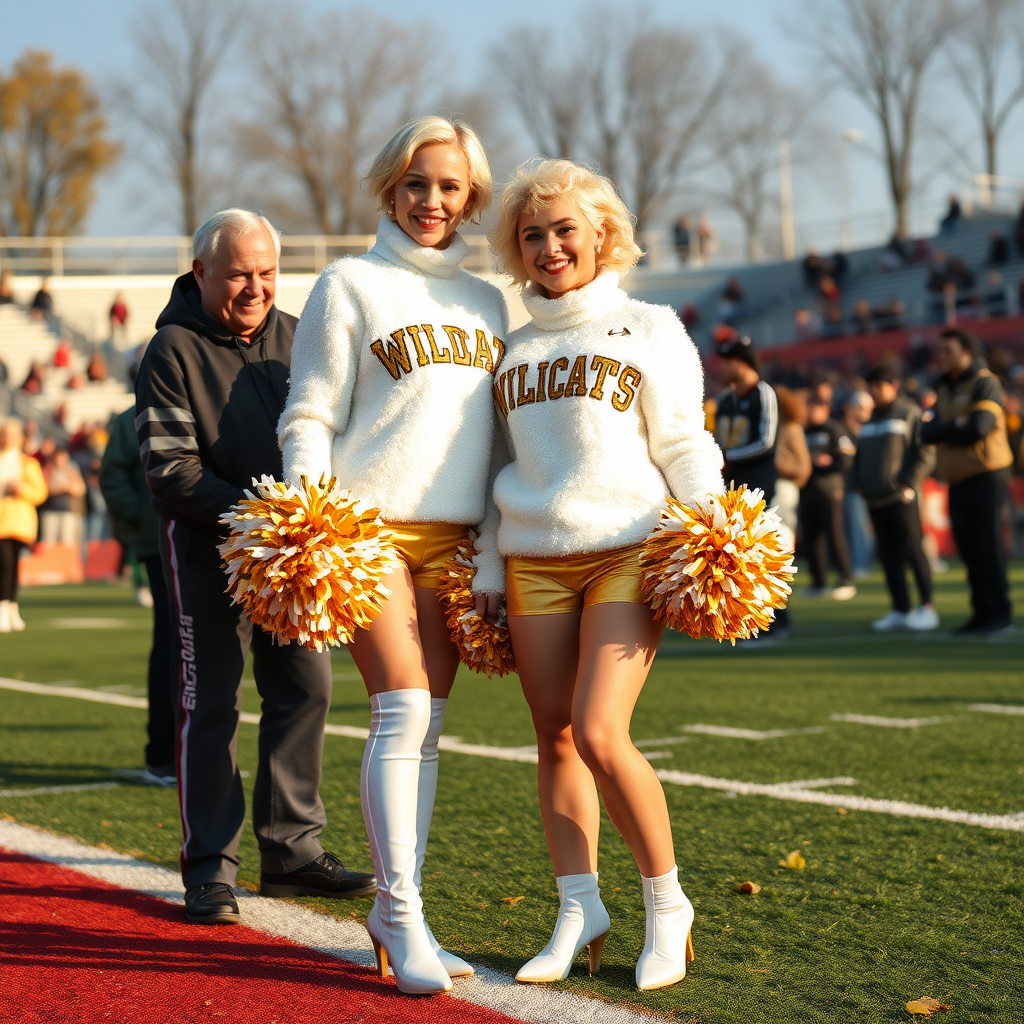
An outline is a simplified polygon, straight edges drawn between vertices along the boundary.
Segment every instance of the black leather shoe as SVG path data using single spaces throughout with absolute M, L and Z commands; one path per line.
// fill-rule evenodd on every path
M 224 883 L 206 883 L 189 888 L 185 895 L 185 910 L 186 918 L 190 923 L 209 924 L 233 924 L 240 923 L 239 909 L 231 887 Z
M 312 862 L 291 872 L 281 873 L 261 872 L 260 895 L 273 897 L 290 896 L 323 896 L 347 899 L 375 894 L 377 888 L 374 874 L 361 872 L 349 871 L 334 854 L 326 852 Z

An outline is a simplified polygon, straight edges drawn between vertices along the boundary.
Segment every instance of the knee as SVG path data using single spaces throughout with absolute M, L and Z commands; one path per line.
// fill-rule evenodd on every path
M 536 730 L 539 757 L 547 762 L 563 760 L 567 757 L 576 758 L 571 727 L 569 722 L 558 722 L 536 723 Z
M 595 776 L 608 776 L 614 774 L 617 764 L 621 761 L 624 751 L 633 749 L 627 733 L 604 722 L 589 722 L 585 721 L 578 726 L 574 725 L 573 736 L 576 749 L 580 757 Z

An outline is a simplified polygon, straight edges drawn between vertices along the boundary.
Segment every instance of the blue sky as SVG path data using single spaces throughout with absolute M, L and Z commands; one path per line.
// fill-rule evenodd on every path
M 0 0 L 0 68 L 7 69 L 21 51 L 30 46 L 54 51 L 60 61 L 75 64 L 87 71 L 101 85 L 127 68 L 132 53 L 126 29 L 131 17 L 147 6 L 143 0 L 75 0 Z M 752 38 L 758 55 L 782 77 L 811 90 L 821 91 L 807 54 L 781 27 L 782 18 L 799 10 L 799 0 L 653 0 L 647 5 L 655 16 L 699 34 L 722 23 Z M 432 7 L 413 0 L 392 0 L 376 8 L 394 17 L 429 22 L 449 43 L 457 58 L 450 72 L 466 86 L 480 82 L 488 72 L 488 52 L 502 32 L 524 23 L 543 24 L 553 8 L 549 0 L 522 0 L 503 4 L 448 0 Z M 870 116 L 855 100 L 835 92 L 823 98 L 820 114 L 836 139 L 834 163 L 825 159 L 815 181 L 798 182 L 796 209 L 797 221 L 809 225 L 839 216 L 839 199 L 835 192 L 838 175 L 838 137 L 844 128 L 862 128 L 868 133 L 865 147 L 855 147 L 851 155 L 852 211 L 855 216 L 887 211 L 888 201 L 880 165 L 866 151 L 876 137 Z M 138 171 L 125 163 L 99 183 L 99 198 L 86 225 L 89 234 L 157 234 L 172 231 L 174 226 L 159 217 L 146 215 L 125 198 L 138 184 Z M 931 185 L 918 213 L 931 219 L 935 205 L 955 181 L 939 177 Z M 1004 173 L 1014 174 L 1013 162 L 1023 169 L 1020 142 L 1007 146 L 1003 155 Z M 315 11 L 352 6 L 340 0 L 307 0 Z M 730 231 L 727 213 L 711 213 L 725 235 Z M 962 118 L 957 102 L 952 99 L 944 106 Z M 277 7 L 285 20 L 289 4 L 282 0 Z M 267 30 L 280 31 L 282 25 L 269 25 Z

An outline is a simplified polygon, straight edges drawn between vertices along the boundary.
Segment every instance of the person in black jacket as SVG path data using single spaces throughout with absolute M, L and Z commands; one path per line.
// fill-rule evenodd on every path
M 296 320 L 274 306 L 279 241 L 268 221 L 246 210 L 228 210 L 215 215 L 195 233 L 193 271 L 177 279 L 141 366 L 137 384 L 137 426 L 147 480 L 161 518 L 160 543 L 177 632 L 173 658 L 177 688 L 177 765 L 184 836 L 181 857 L 187 919 L 202 923 L 235 923 L 239 913 L 232 889 L 238 866 L 237 848 L 244 819 L 244 796 L 236 755 L 243 668 L 251 647 L 256 685 L 262 699 L 258 764 L 253 795 L 253 823 L 261 855 L 261 892 L 265 895 L 358 896 L 375 891 L 374 875 L 347 871 L 335 855 L 323 851 L 319 838 L 326 819 L 319 792 L 324 727 L 331 696 L 331 656 L 295 645 L 279 646 L 273 636 L 254 626 L 225 593 L 226 580 L 217 546 L 225 537 L 217 519 L 241 499 L 252 478 L 283 473 L 275 429 L 287 396 L 291 346 Z
M 934 464 L 934 449 L 920 442 L 921 409 L 918 405 L 901 395 L 898 374 L 891 367 L 879 366 L 867 375 L 868 389 L 876 404 L 871 419 L 861 427 L 850 480 L 867 503 L 893 607 L 887 615 L 872 624 L 877 632 L 904 629 L 923 631 L 936 629 L 940 621 L 932 605 L 932 583 L 930 566 L 922 548 L 922 525 L 917 493 Z M 912 611 L 905 573 L 908 562 L 913 572 L 920 597 L 920 606 Z
M 808 422 L 805 435 L 812 462 L 812 473 L 801 494 L 800 514 L 804 543 L 808 552 L 812 576 L 812 587 L 804 592 L 809 596 L 824 596 L 827 592 L 834 600 L 849 600 L 857 592 L 852 582 L 852 567 L 843 525 L 843 499 L 846 475 L 856 451 L 854 443 L 843 425 L 831 417 L 829 404 L 821 396 L 813 395 L 808 406 Z M 838 585 L 829 592 L 826 585 L 830 552 L 839 574 Z
M 971 595 L 972 616 L 955 631 L 961 634 L 997 635 L 1013 630 L 1006 562 L 1001 536 L 1003 511 L 1008 499 L 1008 480 L 1013 458 L 1008 441 L 1002 389 L 998 379 L 985 367 L 978 338 L 969 331 L 954 327 L 943 330 L 939 347 L 939 365 L 944 372 L 935 385 L 937 397 L 935 409 L 925 413 L 922 422 L 922 441 L 936 445 L 936 474 L 949 484 L 949 513 L 955 543 L 967 569 Z

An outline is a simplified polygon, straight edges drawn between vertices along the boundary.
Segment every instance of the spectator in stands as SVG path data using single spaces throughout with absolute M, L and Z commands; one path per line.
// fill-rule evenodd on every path
M 982 309 L 987 316 L 993 318 L 1000 318 L 1008 315 L 1008 305 L 1006 292 L 1003 282 L 1002 275 L 997 271 L 993 270 L 988 273 L 986 288 L 980 299 Z
M 70 344 L 65 341 L 60 341 L 55 350 L 52 362 L 53 368 L 69 368 L 71 363 L 72 350 Z
M 809 289 L 816 289 L 825 270 L 824 263 L 816 248 L 810 246 L 802 263 L 802 268 L 804 279 L 805 287 Z
M 86 505 L 85 536 L 86 542 L 106 540 L 111 537 L 111 526 L 108 507 L 103 495 L 99 477 L 102 456 L 95 454 L 87 460 L 81 470 L 86 486 Z
M 707 213 L 699 215 L 696 235 L 698 256 L 701 263 L 706 263 L 717 249 L 717 238 Z
M 24 630 L 25 624 L 20 615 L 17 601 L 19 560 L 24 547 L 35 542 L 38 530 L 37 507 L 47 498 L 46 486 L 39 463 L 23 452 L 25 440 L 20 420 L 8 419 L 0 427 L 0 633 Z
M 91 357 L 87 369 L 87 376 L 89 381 L 95 383 L 101 383 L 107 381 L 108 373 L 105 361 L 100 350 L 95 350 Z
M 823 315 L 821 332 L 823 337 L 834 338 L 843 336 L 846 332 L 842 307 L 839 302 L 832 302 L 827 304 Z
M 794 335 L 797 342 L 816 340 L 821 334 L 818 317 L 811 310 L 803 308 L 796 311 L 794 315 Z
M 700 320 L 699 310 L 695 304 L 691 302 L 686 302 L 678 312 L 679 319 L 689 332 L 699 326 Z
M 870 304 L 867 299 L 861 298 L 856 301 L 853 312 L 853 322 L 856 330 L 859 335 L 867 335 L 875 333 L 876 329 L 872 316 Z
M 800 517 L 803 538 L 808 554 L 812 576 L 812 585 L 805 593 L 813 598 L 828 595 L 837 600 L 848 600 L 857 594 L 852 579 L 852 569 L 843 526 L 844 477 L 855 453 L 855 447 L 843 425 L 831 417 L 829 403 L 815 394 L 808 404 L 808 422 L 805 435 L 812 462 L 811 475 L 801 494 Z M 838 571 L 838 584 L 830 592 L 826 586 L 830 556 Z
M 45 543 L 58 543 L 77 547 L 82 541 L 83 514 L 85 509 L 86 484 L 76 463 L 71 458 L 67 448 L 57 448 L 52 458 L 43 469 L 49 495 L 41 509 L 41 524 L 40 539 Z
M 875 307 L 871 310 L 871 316 L 875 323 L 877 330 L 883 332 L 902 329 L 905 325 L 905 305 L 898 296 L 892 296 L 887 302 Z
M 961 218 L 962 212 L 958 197 L 954 194 L 950 194 L 947 212 L 941 220 L 939 226 L 939 234 L 951 234 L 958 228 Z
M 1008 480 L 1012 457 L 1007 436 L 1002 387 L 985 366 L 978 338 L 970 332 L 956 327 L 943 330 L 939 347 L 939 363 L 942 373 L 936 384 L 937 405 L 922 417 L 922 442 L 937 445 L 936 475 L 949 483 L 949 512 L 954 540 L 967 568 L 973 615 L 957 629 L 957 633 L 992 635 L 1010 631 L 1013 625 L 1005 556 L 1001 536 L 1003 510 L 1008 498 Z
M 139 444 L 134 422 L 136 411 L 134 405 L 114 419 L 111 425 L 110 439 L 103 456 L 99 477 L 103 495 L 112 515 L 115 536 L 125 549 L 126 560 L 137 566 L 140 561 L 145 564 L 149 587 L 144 587 L 140 578 L 136 579 L 136 602 L 154 609 L 152 642 L 148 666 L 148 717 L 143 782 L 148 785 L 171 786 L 176 784 L 176 770 L 174 762 L 175 739 L 174 680 L 171 670 L 171 647 L 174 622 L 159 551 L 159 518 L 153 507 L 140 456 Z
M 29 372 L 20 389 L 28 394 L 36 395 L 41 393 L 45 380 L 45 368 L 40 362 L 32 362 Z
M 129 313 L 123 294 L 117 293 L 108 314 L 111 328 L 111 340 L 116 343 L 124 339 L 126 332 Z
M 895 232 L 887 244 L 879 259 L 879 268 L 883 271 L 893 271 L 902 268 L 906 261 L 906 257 L 901 240 Z
M 926 281 L 926 290 L 932 298 L 929 304 L 928 323 L 942 323 L 945 319 L 945 303 L 943 297 L 945 287 L 948 281 L 948 267 L 945 250 L 936 250 L 929 264 L 928 275 Z
M 868 387 L 875 404 L 874 413 L 860 432 L 850 480 L 868 505 L 893 610 L 872 624 L 877 632 L 904 629 L 924 631 L 936 629 L 940 621 L 932 605 L 931 571 L 922 546 L 922 528 L 918 493 L 934 463 L 934 449 L 921 441 L 921 411 L 915 404 L 900 394 L 899 375 L 890 366 L 879 366 L 868 373 Z M 912 609 L 905 575 L 908 563 L 914 575 L 920 599 L 919 607 Z
M 798 527 L 800 491 L 806 484 L 812 470 L 810 454 L 807 447 L 804 429 L 807 422 L 807 405 L 804 395 L 785 387 L 775 386 L 779 412 L 779 427 L 775 463 L 778 478 L 776 484 L 775 499 L 781 519 L 791 533 L 794 543 Z
M 48 319 L 53 314 L 53 299 L 49 289 L 49 278 L 43 278 L 39 287 L 33 299 L 30 309 L 30 314 L 33 319 L 40 320 Z
M 680 216 L 674 226 L 673 232 L 674 244 L 678 258 L 684 266 L 689 262 L 691 246 L 691 231 L 689 221 L 686 216 Z
M 843 526 L 849 552 L 853 577 L 861 578 L 869 574 L 874 560 L 875 548 L 869 525 L 868 507 L 851 479 L 852 466 L 844 482 L 843 507 Z M 874 410 L 874 402 L 870 392 L 863 390 L 854 390 L 846 398 L 842 406 L 842 424 L 855 445 L 864 426 L 870 419 Z
M 829 259 L 828 264 L 828 271 L 837 284 L 841 287 L 843 282 L 849 271 L 849 262 L 847 256 L 841 250 L 837 250 Z
M 974 273 L 967 265 L 963 258 L 959 256 L 954 256 L 949 260 L 947 277 L 957 288 L 959 293 L 973 289 L 976 284 L 976 278 Z
M 1006 263 L 1009 258 L 1009 243 L 1006 237 L 998 229 L 994 229 L 990 234 L 990 241 L 987 262 L 987 266 L 992 267 L 1000 266 Z
M 15 296 L 13 288 L 13 276 L 11 271 L 5 270 L 0 275 L 0 306 L 15 303 Z
M 735 277 L 731 277 L 727 282 L 719 300 L 718 313 L 719 318 L 723 323 L 733 326 L 736 320 L 743 315 L 744 301 L 744 293 L 739 280 Z
M 835 391 L 832 383 L 826 379 L 820 379 L 814 383 L 812 390 L 813 396 L 818 402 L 827 405 L 831 411 L 835 402 Z

